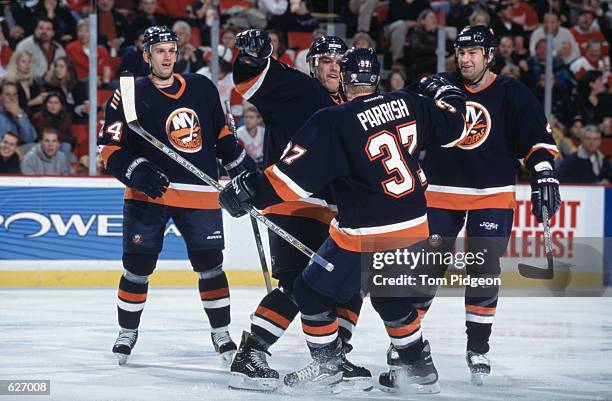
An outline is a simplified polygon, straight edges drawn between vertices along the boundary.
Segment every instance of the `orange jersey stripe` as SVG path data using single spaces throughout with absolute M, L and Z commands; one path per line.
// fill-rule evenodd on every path
M 229 288 L 225 287 L 226 288 L 220 288 L 215 290 L 207 291 L 201 291 L 200 294 L 201 300 L 208 300 L 220 298 L 229 296 Z
M 275 191 L 278 195 L 283 201 L 295 201 L 301 198 L 298 194 L 294 192 L 291 188 L 273 172 L 274 164 L 265 169 L 264 173 L 267 178 Z
M 144 194 L 132 188 L 126 188 L 124 199 L 138 200 L 158 204 L 177 207 L 200 209 L 219 209 L 218 194 L 217 192 L 200 192 L 183 190 L 168 188 L 168 189 L 161 198 L 152 199 L 148 197 Z
M 180 87 L 176 94 L 170 94 L 160 89 L 155 86 L 157 90 L 166 96 L 170 98 L 175 100 L 180 98 L 185 90 L 187 85 L 187 84 L 184 78 L 180 75 L 175 73 L 173 77 L 179 81 Z
M 354 325 L 356 325 L 358 320 L 359 315 L 352 311 L 347 309 L 338 307 L 337 310 L 337 314 L 342 317 L 348 320 Z
M 289 216 L 294 216 L 314 219 L 323 223 L 329 225 L 331 221 L 336 215 L 336 213 L 324 206 L 315 205 L 311 203 L 302 201 L 291 201 L 278 204 L 265 208 L 262 213 L 265 215 L 269 214 L 273 214 Z
M 471 305 L 465 305 L 465 307 L 466 311 L 483 315 L 495 315 L 496 309 L 496 307 L 482 307 Z
M 378 252 L 387 250 L 407 247 L 418 242 L 426 239 L 429 235 L 428 223 L 427 220 L 417 226 L 387 233 L 360 235 L 351 235 L 340 231 L 331 225 L 329 232 L 331 237 L 340 248 L 355 252 Z
M 551 149 L 544 147 L 541 146 L 537 147 L 532 147 L 527 154 L 524 159 L 525 160 L 526 160 L 536 151 L 540 149 L 543 149 L 547 151 L 555 158 L 558 156 L 558 151 L 555 151 Z
M 232 133 L 228 128 L 227 126 L 223 126 L 223 128 L 219 131 L 218 136 L 217 135 L 218 140 L 224 138 L 225 136 L 232 135 Z
M 121 149 L 121 147 L 114 145 L 105 145 L 101 150 L 100 154 L 102 158 L 105 168 L 107 168 L 108 160 L 111 155 L 115 152 Z
M 259 79 L 264 72 L 265 70 L 263 72 L 252 78 L 240 83 L 235 85 L 236 91 L 240 94 L 244 96 L 249 89 L 252 88 Z
M 127 301 L 136 302 L 142 302 L 146 301 L 147 297 L 147 293 L 138 294 L 134 293 L 127 292 L 123 290 L 119 289 L 118 292 L 118 297 L 122 299 Z
M 504 192 L 492 194 L 478 195 L 459 194 L 439 192 L 426 191 L 427 206 L 436 208 L 456 210 L 471 210 L 492 208 L 513 209 L 516 207 L 516 200 L 514 192 Z
M 327 335 L 332 334 L 337 331 L 338 327 L 338 322 L 337 320 L 325 326 L 310 326 L 302 322 L 302 327 L 304 332 L 309 335 Z
M 260 305 L 257 308 L 255 313 L 260 316 L 275 323 L 284 329 L 287 329 L 291 322 L 291 321 L 282 316 L 276 312 L 269 309 Z
M 420 319 L 417 317 L 413 322 L 405 326 L 399 327 L 393 327 L 385 326 L 387 332 L 390 336 L 395 337 L 404 337 L 412 334 L 417 331 L 420 327 Z
M 425 315 L 426 315 L 427 311 L 428 310 L 418 309 L 417 308 L 417 312 L 420 320 L 421 319 L 422 320 Z

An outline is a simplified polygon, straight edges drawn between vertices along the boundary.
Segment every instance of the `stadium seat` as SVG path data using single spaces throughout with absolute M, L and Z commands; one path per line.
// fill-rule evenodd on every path
M 312 34 L 307 32 L 292 32 L 291 30 L 288 34 L 288 48 L 296 50 L 300 50 L 309 48 L 312 42 Z
M 252 8 L 252 2 L 247 0 L 220 0 L 219 5 L 220 13 L 223 14 L 229 13 L 235 10 L 242 9 L 248 9 Z
M 191 32 L 190 43 L 197 48 L 201 47 L 202 46 L 202 42 L 201 33 L 198 27 L 192 26 L 191 28 Z

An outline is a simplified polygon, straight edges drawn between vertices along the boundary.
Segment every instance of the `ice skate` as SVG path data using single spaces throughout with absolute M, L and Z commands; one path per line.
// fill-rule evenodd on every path
M 349 361 L 343 353 L 342 358 L 342 363 L 340 366 L 342 373 L 342 383 L 344 387 L 351 388 L 359 390 L 368 391 L 372 390 L 374 386 L 372 380 L 371 372 L 365 367 L 358 366 Z
M 486 354 L 477 353 L 477 352 L 468 350 L 466 354 L 466 359 L 471 375 L 471 382 L 476 385 L 482 385 L 484 377 L 489 375 L 491 370 L 490 363 L 489 359 L 487 358 Z
M 276 390 L 281 385 L 278 372 L 270 368 L 267 362 L 266 357 L 267 351 L 257 348 L 253 341 L 249 341 L 250 333 L 243 332 L 242 340 L 239 348 L 230 367 L 231 376 L 229 382 L 229 388 L 247 390 L 268 392 Z
M 424 394 L 430 394 L 439 393 L 440 389 L 438 383 L 438 374 L 431 357 L 431 351 L 428 341 L 425 341 L 425 345 L 421 354 L 421 358 L 412 364 L 408 365 L 401 363 L 392 365 L 389 372 L 382 373 L 379 377 L 379 382 L 381 390 L 387 392 L 412 392 Z
M 119 333 L 118 337 L 112 349 L 112 352 L 117 355 L 119 365 L 123 365 L 126 364 L 128 358 L 137 341 L 138 335 L 138 329 L 121 329 Z
M 284 384 L 290 388 L 298 388 L 316 392 L 335 392 L 339 389 L 335 385 L 341 382 L 343 373 L 341 366 L 343 362 L 342 355 L 342 350 L 340 340 L 337 341 L 313 352 L 313 361 L 305 367 L 284 376 Z
M 236 344 L 232 340 L 228 330 L 225 328 L 221 329 L 213 329 L 211 332 L 211 339 L 215 350 L 220 356 L 224 364 L 230 364 L 236 352 L 237 348 Z

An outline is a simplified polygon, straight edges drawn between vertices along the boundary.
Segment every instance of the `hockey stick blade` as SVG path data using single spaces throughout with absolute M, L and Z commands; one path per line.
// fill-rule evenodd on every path
M 121 74 L 120 81 L 121 100 L 124 112 L 124 116 L 128 125 L 131 130 L 193 174 L 209 185 L 213 187 L 218 191 L 222 191 L 224 187 L 179 154 L 160 141 L 144 129 L 139 123 L 137 118 L 135 102 L 135 86 L 133 74 L 126 71 Z M 252 206 L 247 211 L 251 216 L 260 221 L 269 229 L 331 273 L 334 269 L 334 265 L 313 251 L 297 239 L 267 218 Z
M 551 235 L 550 231 L 548 211 L 546 206 L 542 206 L 542 223 L 544 227 L 545 249 L 547 261 L 547 268 L 541 268 L 526 264 L 519 263 L 518 268 L 519 272 L 523 277 L 535 279 L 545 279 L 550 280 L 554 278 L 554 263 L 553 256 Z

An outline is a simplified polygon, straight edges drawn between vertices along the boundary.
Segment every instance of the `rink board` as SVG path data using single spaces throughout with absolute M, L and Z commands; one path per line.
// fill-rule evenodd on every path
M 123 185 L 113 178 L 41 177 L 6 177 L 0 177 L 0 287 L 114 287 L 121 270 L 121 238 Z M 606 238 L 612 238 L 612 189 L 599 187 L 563 186 L 562 190 L 563 202 L 560 212 L 552 222 L 551 230 L 556 241 L 555 254 L 558 260 L 567 260 L 573 265 L 579 265 L 572 277 L 572 284 L 591 288 L 611 284 L 612 276 L 605 262 Z M 530 213 L 529 186 L 517 186 L 517 204 L 513 234 L 507 256 L 502 263 L 502 280 L 504 286 L 536 286 L 538 281 L 522 279 L 515 271 L 518 262 L 543 265 L 540 240 L 543 230 L 535 222 Z M 263 281 L 248 217 L 233 219 L 224 213 L 225 240 L 224 265 L 232 285 L 263 286 Z M 170 222 L 167 228 L 158 268 L 152 280 L 153 285 L 172 286 L 194 285 L 195 277 L 190 266 L 183 241 L 176 227 Z M 261 225 L 264 242 L 267 242 L 267 230 Z

